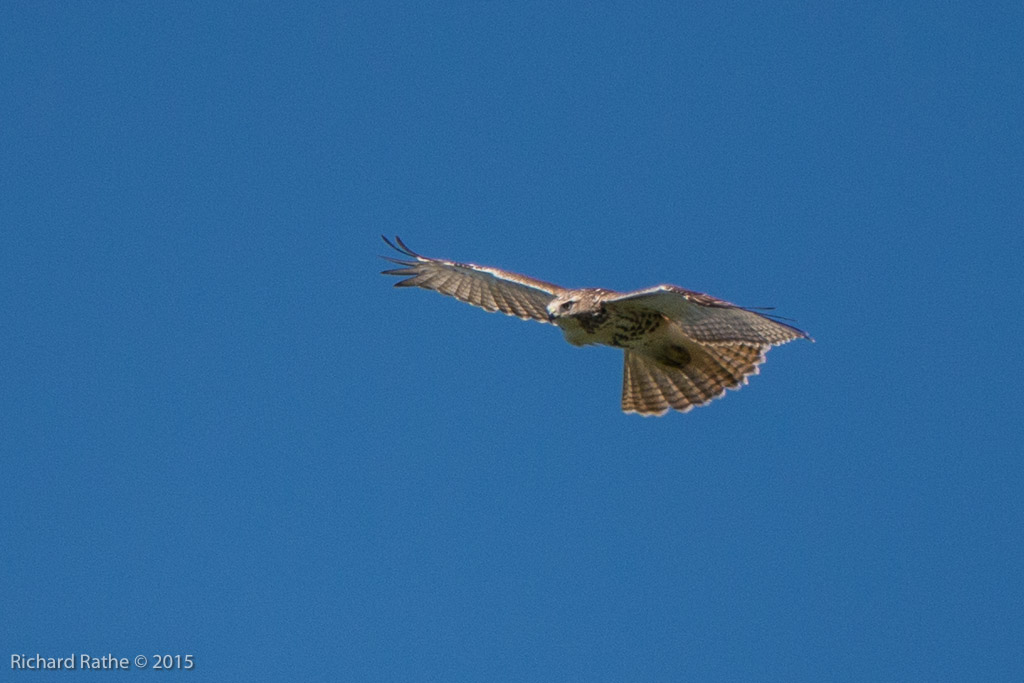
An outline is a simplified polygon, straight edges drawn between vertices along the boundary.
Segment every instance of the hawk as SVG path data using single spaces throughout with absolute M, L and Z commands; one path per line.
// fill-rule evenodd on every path
M 382 236 L 385 242 L 405 258 L 381 257 L 402 267 L 382 271 L 383 275 L 408 276 L 394 285 L 400 287 L 416 286 L 444 294 L 486 310 L 557 325 L 571 345 L 599 344 L 624 349 L 624 372 L 621 405 L 624 412 L 652 416 L 664 415 L 670 408 L 685 413 L 747 383 L 749 376 L 757 373 L 768 349 L 799 338 L 812 340 L 807 333 L 768 315 L 668 283 L 630 292 L 620 292 L 599 288 L 570 289 L 513 272 L 473 264 L 426 257 L 411 250 L 398 236 L 393 242 Z

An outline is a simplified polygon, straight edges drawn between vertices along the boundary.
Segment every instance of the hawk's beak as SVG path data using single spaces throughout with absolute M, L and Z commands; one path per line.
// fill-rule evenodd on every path
M 554 314 L 549 311 L 547 314 L 547 316 L 549 323 L 554 323 L 555 318 Z

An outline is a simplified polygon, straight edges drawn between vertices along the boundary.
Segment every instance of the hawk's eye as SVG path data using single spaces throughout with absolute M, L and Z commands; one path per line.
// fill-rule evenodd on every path
M 569 310 L 572 306 L 573 302 L 572 301 L 568 301 L 561 304 L 561 308 L 564 312 L 565 311 Z

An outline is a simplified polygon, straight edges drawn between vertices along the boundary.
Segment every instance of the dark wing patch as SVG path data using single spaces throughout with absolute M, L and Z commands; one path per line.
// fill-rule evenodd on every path
M 674 285 L 660 285 L 652 288 L 625 293 L 606 299 L 605 306 L 610 309 L 629 310 L 636 307 L 660 312 L 677 324 L 684 334 L 694 340 L 710 344 L 729 344 L 740 343 L 762 345 L 777 345 L 801 338 L 811 339 L 807 333 L 769 316 L 699 292 L 690 291 Z
M 663 365 L 676 369 L 683 369 L 691 362 L 692 357 L 685 347 L 678 345 L 673 345 L 669 344 L 661 348 L 655 357 L 656 360 Z
M 382 235 L 384 242 L 410 260 L 387 257 L 382 258 L 403 267 L 381 271 L 383 274 L 409 277 L 396 283 L 397 287 L 415 286 L 439 292 L 491 312 L 497 311 L 524 319 L 532 319 L 545 323 L 549 322 L 546 307 L 548 303 L 565 289 L 556 285 L 509 271 L 472 264 L 425 257 L 413 251 L 396 235 L 394 243 Z

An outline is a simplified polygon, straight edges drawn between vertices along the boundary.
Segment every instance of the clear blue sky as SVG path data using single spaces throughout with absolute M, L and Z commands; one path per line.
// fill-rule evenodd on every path
M 9 671 L 9 654 L 193 654 L 196 680 L 1020 681 L 1024 676 L 1024 495 L 1021 322 L 1024 299 L 1024 7 L 1011 3 L 646 3 L 639 5 L 472 2 L 438 4 L 6 3 L 0 11 L 0 483 L 0 670 Z M 564 285 L 631 289 L 667 281 L 748 305 L 773 305 L 818 339 L 777 348 L 748 387 L 695 412 L 650 420 L 620 414 L 621 352 L 568 346 L 555 328 L 484 312 L 425 291 L 393 289 L 381 270 L 379 234 L 399 234 L 422 253 L 509 268 Z

